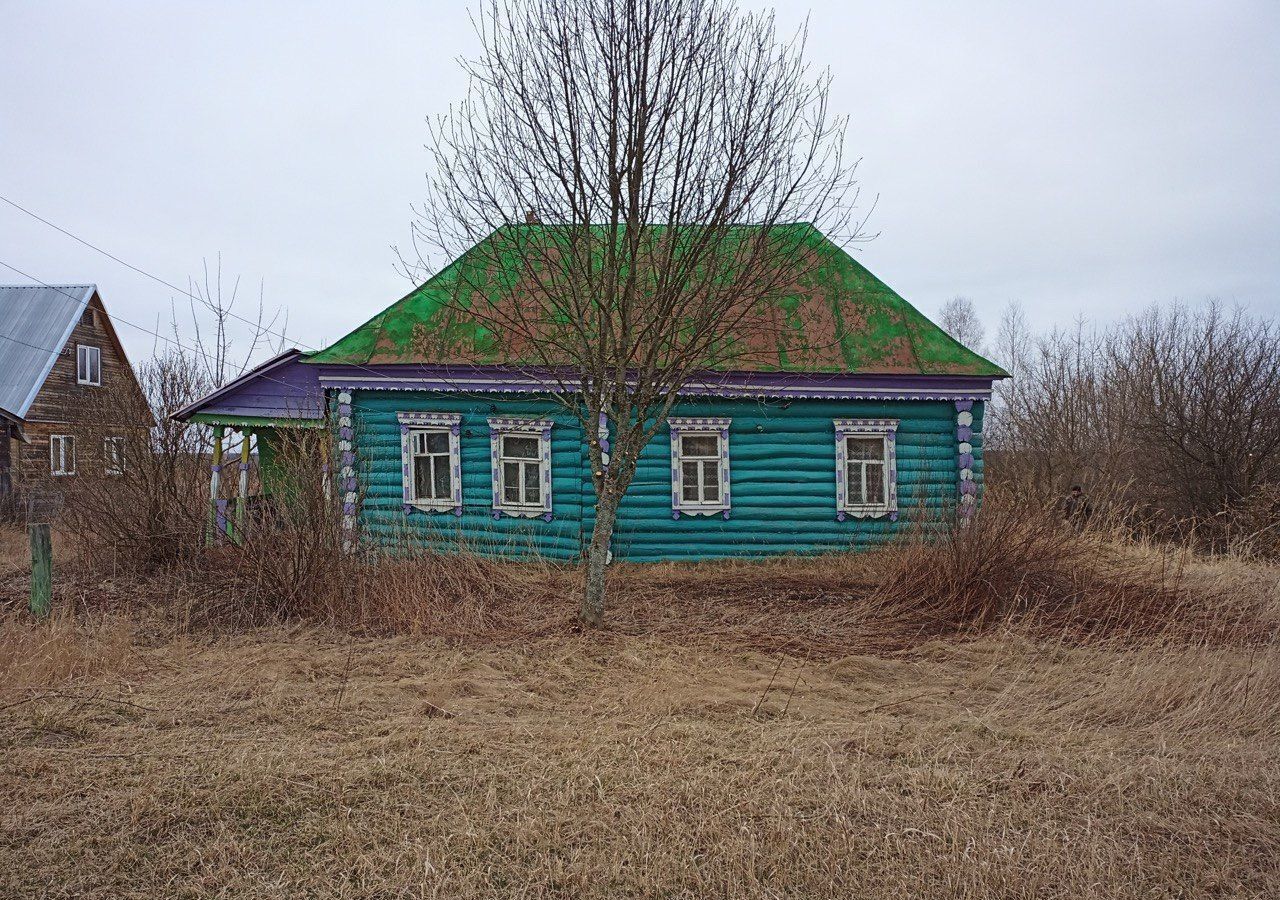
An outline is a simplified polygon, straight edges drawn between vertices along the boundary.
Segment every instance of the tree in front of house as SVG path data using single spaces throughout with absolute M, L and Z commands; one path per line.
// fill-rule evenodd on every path
M 800 278 L 814 238 L 809 222 L 847 240 L 856 239 L 854 164 L 844 156 L 845 119 L 829 113 L 829 75 L 811 72 L 804 59 L 804 33 L 780 39 L 771 14 L 745 13 L 720 0 L 513 0 L 488 5 L 477 18 L 482 53 L 464 64 L 472 87 L 465 101 L 432 125 L 430 194 L 414 225 L 416 264 L 430 251 L 452 259 L 473 247 L 492 256 L 459 274 L 454 304 L 475 342 L 502 342 L 503 355 L 556 382 L 555 397 L 575 413 L 586 434 L 597 507 L 586 557 L 581 620 L 599 626 L 605 611 L 606 565 L 619 502 L 634 478 L 639 453 L 660 428 L 683 386 L 706 370 L 728 367 L 752 353 L 751 333 L 769 345 L 768 334 L 789 327 L 773 302 Z M 425 342 L 457 335 L 421 335 Z

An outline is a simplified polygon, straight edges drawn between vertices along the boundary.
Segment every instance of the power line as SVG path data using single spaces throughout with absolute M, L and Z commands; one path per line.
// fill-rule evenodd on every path
M 183 289 L 156 275 L 126 261 L 0 194 L 0 200 L 23 213 L 96 252 L 126 267 L 203 305 L 216 315 L 224 315 L 249 325 L 258 333 L 274 336 L 308 351 L 316 352 L 320 349 L 295 340 L 282 332 L 275 331 L 263 325 L 260 319 L 256 321 L 237 314 L 228 308 L 221 308 L 202 296 Z M 359 363 L 345 363 L 377 377 L 380 373 Z M 18 272 L 34 281 L 44 284 L 30 275 Z M 155 333 L 135 325 L 134 327 L 151 334 Z M 6 265 L 15 272 L 20 271 Z M 126 320 L 118 319 L 130 325 Z
M 256 322 L 233 312 L 229 309 L 219 310 L 207 299 L 177 286 L 158 276 L 130 263 L 22 206 L 1 194 L 0 200 L 23 213 L 96 252 L 124 266 L 129 269 L 204 305 L 212 310 L 236 319 L 261 331 L 287 341 L 294 340 L 281 332 L 276 332 L 263 326 L 260 321 Z M 305 349 L 313 351 L 317 349 L 303 344 L 299 344 Z
M 195 354 L 216 363 L 216 357 L 196 347 L 190 347 L 177 340 L 113 314 L 109 314 L 110 321 L 121 323 L 172 345 L 186 352 Z M 58 286 L 50 284 L 0 259 L 0 265 L 34 282 L 59 293 L 78 303 L 81 298 L 67 292 Z M 0 338 L 24 345 L 30 348 L 50 353 L 59 353 L 61 349 L 42 347 L 26 342 L 7 334 L 0 333 Z M 274 378 L 264 373 L 259 373 L 258 377 L 268 380 L 292 389 L 297 387 L 279 379 Z

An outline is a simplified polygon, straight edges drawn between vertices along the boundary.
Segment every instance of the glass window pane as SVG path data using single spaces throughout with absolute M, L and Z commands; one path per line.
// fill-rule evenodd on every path
M 883 458 L 884 452 L 884 442 L 882 438 L 876 437 L 848 437 L 847 442 L 847 452 L 849 460 L 879 460 Z
M 707 461 L 702 463 L 703 489 L 703 499 L 708 502 L 718 502 L 720 498 L 720 490 L 718 468 L 718 461 Z
M 433 457 L 434 470 L 433 485 L 433 499 L 446 500 L 452 498 L 449 457 L 446 455 Z
M 698 462 L 682 462 L 682 499 L 689 502 L 697 502 L 699 498 Z
M 520 503 L 519 463 L 507 462 L 502 464 L 503 492 L 503 501 L 507 503 Z
M 415 499 L 432 499 L 431 484 L 430 459 L 426 457 L 418 457 L 413 460 L 413 495 Z
M 882 465 L 869 463 L 866 466 L 867 502 L 876 504 L 883 503 L 885 499 L 884 480 L 884 470 Z
M 434 432 L 425 434 L 425 446 L 426 452 L 435 453 L 448 453 L 449 449 L 449 437 L 447 433 Z
M 688 435 L 682 437 L 681 453 L 684 457 L 719 457 L 719 438 L 712 435 Z
M 535 463 L 527 463 L 522 466 L 524 479 L 524 502 L 528 504 L 537 504 L 541 502 L 540 466 Z
M 846 469 L 846 480 L 848 499 L 849 503 L 858 503 L 865 502 L 862 491 L 861 472 L 861 464 L 852 462 L 847 464 Z
M 510 436 L 503 438 L 503 456 L 509 458 L 531 459 L 535 460 L 539 458 L 539 439 L 535 437 Z

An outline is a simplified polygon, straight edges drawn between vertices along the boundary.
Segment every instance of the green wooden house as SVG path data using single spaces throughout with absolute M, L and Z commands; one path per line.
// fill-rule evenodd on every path
M 982 429 L 984 406 L 1003 370 L 954 340 L 812 226 L 805 227 L 808 265 L 795 287 L 777 303 L 787 326 L 770 352 L 752 354 L 750 365 L 703 373 L 689 385 L 663 428 L 643 451 L 637 473 L 620 506 L 612 547 L 615 559 L 646 561 L 821 552 L 873 546 L 910 527 L 943 528 L 977 508 L 983 484 Z M 454 299 L 469 266 L 494 256 L 481 245 L 332 345 L 311 355 L 290 350 L 177 415 L 254 435 L 266 458 L 280 428 L 329 424 L 333 431 L 333 483 L 352 548 L 415 544 L 573 560 L 581 555 L 591 532 L 594 498 L 583 427 L 550 393 L 552 383 L 516 360 L 502 358 L 501 341 L 485 341 L 482 328 L 459 317 Z M 598 433 L 607 443 L 609 422 Z

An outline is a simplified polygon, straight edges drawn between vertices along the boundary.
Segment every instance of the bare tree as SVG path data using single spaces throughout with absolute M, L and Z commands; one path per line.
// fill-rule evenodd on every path
M 256 306 L 247 316 L 236 311 L 241 279 L 238 275 L 224 288 L 221 253 L 218 253 L 212 272 L 207 259 L 202 260 L 202 278 L 188 278 L 187 298 L 191 317 L 186 328 L 180 327 L 176 304 L 172 307 L 170 327 L 175 338 L 168 342 L 173 352 L 186 359 L 187 367 L 207 390 L 218 388 L 246 371 L 264 350 L 281 351 L 286 343 L 287 318 L 279 306 L 268 316 L 264 300 L 264 286 L 260 281 Z
M 654 437 L 688 381 L 747 361 L 783 326 L 771 301 L 794 284 L 818 238 L 814 225 L 852 241 L 860 236 L 853 171 L 843 152 L 846 120 L 828 113 L 829 74 L 812 74 L 803 59 L 804 32 L 779 40 L 772 15 L 744 14 L 723 0 L 494 0 L 476 18 L 482 53 L 464 64 L 472 86 L 466 101 L 432 125 L 430 195 L 415 221 L 414 242 L 419 264 L 425 248 L 452 258 L 478 244 L 455 274 L 457 314 L 481 325 L 480 336 L 443 324 L 422 345 L 446 361 L 460 334 L 548 383 L 549 391 L 577 416 L 587 440 L 597 507 L 585 568 L 581 621 L 599 626 L 605 611 L 606 565 L 619 502 L 632 481 L 641 449 Z M 605 415 L 611 429 L 606 443 L 598 428 Z
M 962 344 L 976 352 L 982 353 L 985 336 L 985 330 L 972 299 L 962 296 L 955 296 L 945 304 L 940 311 L 939 324 L 949 335 Z

